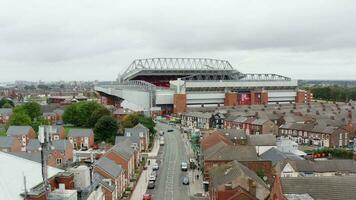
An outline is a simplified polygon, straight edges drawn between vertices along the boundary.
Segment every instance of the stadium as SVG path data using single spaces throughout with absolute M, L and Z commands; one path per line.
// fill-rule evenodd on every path
M 108 84 L 99 84 L 95 86 L 95 90 L 99 93 L 103 104 L 112 105 L 119 107 L 124 100 L 138 106 L 143 110 L 148 112 L 153 111 L 158 111 L 163 114 L 170 113 L 181 113 L 186 111 L 190 107 L 225 106 L 233 106 L 257 104 L 295 103 L 304 103 L 308 101 L 312 98 L 310 94 L 303 90 L 299 90 L 297 81 L 287 77 L 275 74 L 253 74 L 243 73 L 237 70 L 226 60 L 221 60 L 205 58 L 150 58 L 148 59 L 139 59 L 135 60 L 120 74 L 115 82 Z

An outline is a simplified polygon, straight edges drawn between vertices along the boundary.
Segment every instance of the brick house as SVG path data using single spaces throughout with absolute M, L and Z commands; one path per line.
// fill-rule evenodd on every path
M 131 147 L 134 151 L 134 161 L 135 167 L 139 167 L 141 158 L 141 154 L 138 146 L 137 143 L 133 142 L 131 138 L 123 136 L 116 136 L 115 139 L 115 145 L 122 144 L 120 145 L 125 145 Z
M 270 120 L 266 119 L 254 119 L 250 124 L 250 131 L 249 133 L 254 135 L 255 134 L 261 134 L 272 133 L 276 135 L 278 134 L 278 129 L 277 125 Z
M 14 111 L 10 108 L 0 108 L 0 124 L 4 124 L 8 123 L 9 120 L 13 112 Z
M 112 187 L 114 192 L 110 192 L 110 190 L 104 190 L 105 198 L 105 200 L 120 199 L 124 191 L 126 186 L 125 183 L 125 171 L 122 167 L 122 166 L 117 164 L 113 161 L 110 159 L 106 157 L 101 157 L 100 159 L 95 162 L 93 170 L 95 174 L 93 175 L 98 174 L 102 177 L 102 181 L 107 183 L 110 187 Z
M 56 117 L 56 122 L 62 122 L 63 120 L 62 115 L 63 117 L 64 111 L 63 109 L 56 109 L 51 112 L 55 113 Z
M 183 113 L 181 116 L 181 124 L 186 127 L 193 128 L 202 129 L 206 129 L 206 130 L 212 127 L 212 113 L 206 112 L 186 112 L 188 113 Z
M 209 188 L 210 199 L 215 200 L 224 200 L 228 199 L 237 200 L 241 199 L 252 200 L 259 199 L 263 200 L 268 197 L 269 193 L 269 189 L 267 185 L 256 173 L 252 171 L 242 164 L 236 161 L 233 161 L 228 163 L 221 165 L 212 169 L 209 174 L 211 178 L 210 181 L 210 190 Z
M 106 152 L 104 156 L 110 159 L 116 163 L 116 164 L 121 165 L 122 168 L 125 169 L 125 176 L 128 181 L 130 181 L 134 175 L 135 169 L 135 156 L 133 148 L 131 147 L 129 142 L 127 141 L 115 145 L 110 149 Z
M 227 145 L 221 142 L 220 142 L 215 145 L 203 151 L 203 171 L 204 179 L 207 180 L 209 179 L 209 171 L 213 168 L 232 161 L 251 161 L 258 160 L 256 150 L 254 146 L 244 145 Z
M 55 113 L 53 112 L 43 112 L 42 116 L 50 122 L 50 124 L 55 124 L 57 121 L 57 117 Z
M 323 147 L 347 147 L 353 134 L 341 127 L 327 126 L 328 125 L 309 123 L 310 124 L 291 123 L 283 125 L 279 128 L 279 135 L 285 138 L 289 138 L 299 144 L 311 145 Z
M 0 151 L 7 152 L 16 152 L 21 151 L 21 144 L 19 140 L 13 137 L 5 136 L 4 137 L 0 137 Z
M 49 126 L 49 130 L 51 134 L 52 140 L 52 141 L 57 140 L 64 140 L 65 138 L 65 130 L 63 126 L 55 125 L 53 126 Z
M 75 149 L 79 149 L 84 148 L 82 147 L 88 148 L 92 147 L 94 144 L 94 133 L 92 129 L 87 129 L 73 128 L 69 130 L 68 135 L 69 142 L 73 144 L 74 148 Z
M 52 145 L 53 149 L 51 151 L 49 156 L 53 158 L 55 162 L 55 167 L 61 167 L 66 165 L 73 161 L 73 145 L 67 140 L 54 140 L 53 142 L 52 140 Z M 36 139 L 32 139 L 34 140 L 30 140 L 27 147 L 27 151 L 28 153 L 39 152 L 40 144 L 40 142 Z
M 149 129 L 140 123 L 138 124 L 132 128 L 125 128 L 124 133 L 125 137 L 129 137 L 132 142 L 137 144 L 140 152 L 147 151 L 148 151 L 149 142 Z
M 35 132 L 31 126 L 10 126 L 7 131 L 7 136 L 14 137 L 18 139 L 20 141 L 21 145 L 21 151 L 26 151 L 26 147 L 30 139 L 35 139 L 37 136 Z

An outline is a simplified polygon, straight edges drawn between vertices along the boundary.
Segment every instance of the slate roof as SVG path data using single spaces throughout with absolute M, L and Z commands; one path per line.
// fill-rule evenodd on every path
M 254 146 L 276 146 L 276 136 L 272 134 L 262 134 L 258 135 L 248 135 L 247 138 L 248 144 Z
M 116 164 L 115 162 L 106 157 L 103 157 L 96 161 L 95 166 L 96 166 L 100 168 L 104 171 L 108 173 L 110 175 L 115 178 L 120 177 L 118 176 L 122 173 L 123 169 L 121 166 L 121 165 Z
M 220 132 L 224 134 L 223 135 L 227 138 L 231 140 L 236 138 L 237 139 L 247 139 L 247 136 L 244 129 L 216 129 Z
M 259 125 L 260 126 L 269 121 L 268 119 L 256 119 L 250 123 L 253 125 Z
M 186 116 L 201 118 L 205 118 L 208 119 L 212 117 L 212 113 L 208 112 L 189 112 L 182 114 Z
M 303 160 L 305 159 L 301 157 L 291 153 L 285 153 L 277 149 L 278 148 L 273 147 L 268 150 L 260 155 L 260 158 L 264 160 L 269 160 L 271 161 L 273 166 L 277 164 L 279 161 L 286 160 Z
M 341 159 L 339 160 L 313 160 L 315 161 L 307 160 L 292 160 L 294 161 L 289 160 L 283 164 L 284 167 L 286 163 L 288 163 L 298 172 L 314 172 L 318 173 L 331 172 L 336 172 L 355 173 L 356 171 L 356 163 L 352 160 L 345 160 Z
M 71 137 L 91 137 L 89 136 L 93 133 L 92 129 L 86 129 L 82 128 L 84 129 L 76 128 L 71 128 L 68 133 L 68 136 Z
M 54 150 L 59 150 L 57 151 L 65 152 L 66 149 L 68 145 L 73 145 L 67 140 L 54 140 L 53 142 L 52 140 L 52 145 L 54 148 Z M 38 139 L 33 139 L 29 140 L 27 147 L 26 146 L 27 151 L 38 151 L 39 147 L 40 147 L 40 143 Z
M 7 136 L 18 136 L 27 135 L 28 133 L 32 128 L 31 126 L 10 126 L 7 131 Z
M 255 181 L 267 189 L 268 189 L 268 186 L 264 183 L 262 179 L 257 176 L 255 172 L 252 171 L 240 163 L 236 161 L 233 161 L 228 163 L 214 168 L 210 170 L 209 174 L 211 178 L 211 183 L 213 187 L 217 187 L 217 186 L 225 184 L 237 179 L 238 178 L 242 178 L 251 179 Z
M 227 145 L 223 143 L 218 143 L 207 150 L 203 152 L 204 156 L 204 160 L 228 160 L 245 161 L 249 161 L 258 160 L 255 146 L 245 145 Z
M 41 152 L 30 152 L 32 153 L 26 152 L 9 152 L 9 154 L 11 154 L 15 156 L 19 157 L 32 161 L 39 163 L 41 163 Z
M 4 137 L 0 137 L 0 148 L 11 148 L 14 142 L 15 139 L 16 141 L 16 138 L 7 136 L 2 136 Z
M 0 108 L 0 116 L 9 116 L 13 113 L 13 109 L 11 108 Z
M 134 150 L 131 147 L 131 143 L 126 142 L 129 140 L 125 140 L 125 141 L 120 142 L 112 147 L 111 149 L 122 156 L 125 160 L 130 160 L 130 159 L 133 155 L 134 154 Z
M 356 195 L 356 178 L 353 176 L 321 176 L 319 177 L 286 177 L 281 178 L 281 183 L 284 194 L 308 194 L 312 197 L 317 200 L 328 200 L 355 199 Z

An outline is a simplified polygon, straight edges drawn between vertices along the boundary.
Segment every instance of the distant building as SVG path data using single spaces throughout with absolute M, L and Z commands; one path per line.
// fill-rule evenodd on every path
M 21 151 L 26 151 L 26 147 L 30 139 L 35 139 L 37 136 L 35 132 L 31 126 L 10 126 L 7 131 L 7 136 L 14 137 L 16 138 L 20 141 L 21 145 Z

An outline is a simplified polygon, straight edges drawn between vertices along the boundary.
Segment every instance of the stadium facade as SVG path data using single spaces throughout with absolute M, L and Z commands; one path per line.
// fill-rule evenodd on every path
M 181 113 L 186 111 L 188 107 L 223 106 L 233 106 L 257 104 L 296 103 L 304 103 L 312 100 L 312 95 L 305 91 L 299 90 L 297 81 L 287 77 L 275 74 L 247 74 L 234 69 L 228 61 L 222 60 L 203 58 L 152 58 L 148 59 L 140 59 L 134 60 L 126 70 L 120 75 L 116 81 L 110 84 L 100 84 L 95 86 L 95 90 L 100 94 L 102 103 L 115 106 L 120 107 L 123 99 L 138 106 L 147 111 L 159 111 L 163 113 Z

